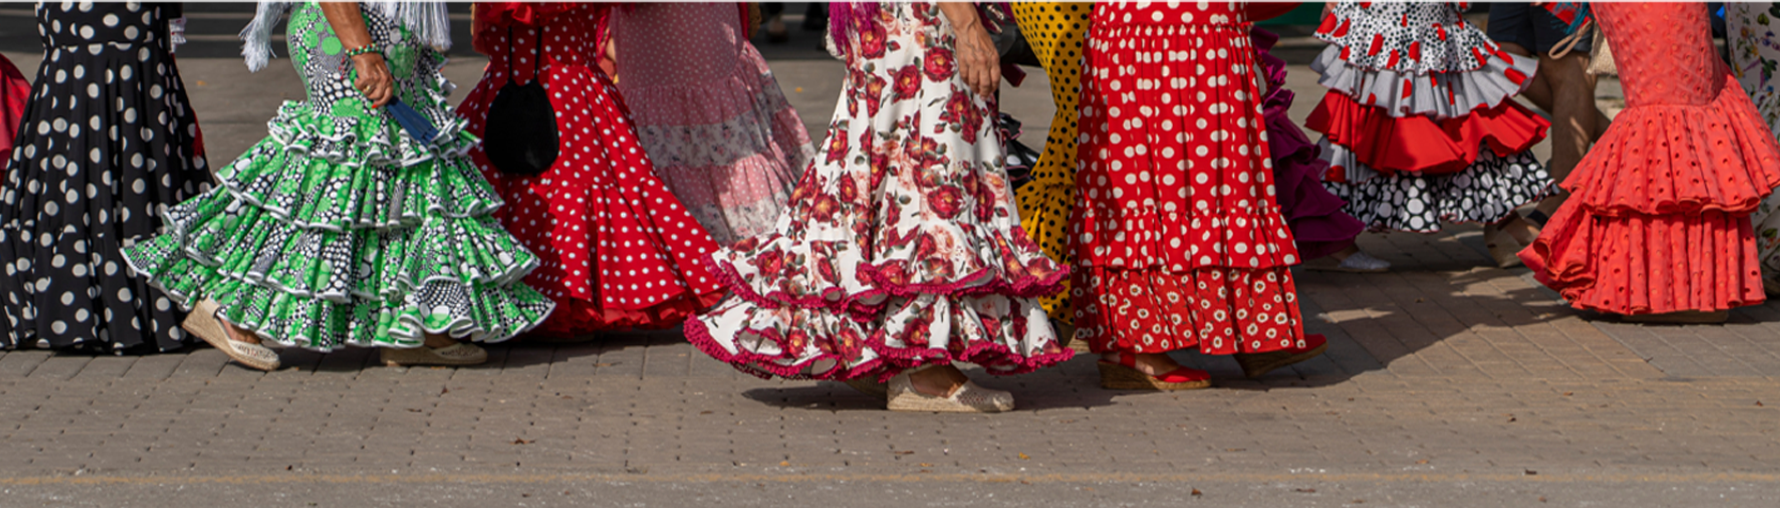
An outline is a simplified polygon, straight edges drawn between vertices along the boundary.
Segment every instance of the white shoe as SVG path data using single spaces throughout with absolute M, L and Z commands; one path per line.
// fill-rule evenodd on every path
M 986 389 L 968 381 L 946 397 L 928 396 L 915 389 L 909 377 L 909 373 L 925 369 L 913 369 L 899 374 L 891 379 L 888 386 L 889 397 L 887 408 L 892 411 L 924 412 L 983 413 L 997 413 L 1011 410 L 1015 407 L 1013 397 L 1010 392 Z

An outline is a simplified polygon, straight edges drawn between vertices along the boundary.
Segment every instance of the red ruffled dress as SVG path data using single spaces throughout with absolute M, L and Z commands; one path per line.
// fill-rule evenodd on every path
M 723 289 L 708 268 L 708 258 L 718 246 L 657 177 L 610 78 L 597 68 L 598 43 L 594 34 L 610 7 L 593 3 L 477 3 L 474 12 L 479 28 L 474 45 L 491 58 L 482 80 L 458 109 L 472 134 L 483 136 L 489 104 L 506 81 L 510 66 L 519 84 L 532 80 L 537 42 L 544 40 L 541 80 L 557 113 L 561 152 L 551 169 L 536 176 L 511 176 L 492 167 L 480 146 L 470 154 L 506 202 L 496 214 L 508 230 L 539 257 L 540 265 L 525 282 L 556 301 L 556 310 L 536 332 L 547 335 L 566 336 L 607 329 L 671 327 L 720 300 Z
M 1684 311 L 1719 311 L 1764 301 L 1750 214 L 1780 181 L 1780 147 L 1712 44 L 1708 13 L 1703 3 L 1594 3 L 1591 8 L 1613 51 L 1628 105 L 1563 184 L 1572 194 L 1547 225 L 1538 240 L 1519 255 L 1541 282 L 1561 293 L 1576 308 L 1623 314 L 1645 314 Z
M 1095 352 L 1152 353 L 1195 347 L 1205 354 L 1259 353 L 1307 346 L 1290 266 L 1300 261 L 1291 233 L 1276 201 L 1270 153 L 1256 72 L 1258 67 L 1244 5 L 1232 2 L 1163 4 L 1101 3 L 1094 9 L 1083 73 L 1076 201 L 1070 224 L 1076 267 L 1071 291 L 1078 337 Z
M 1324 19 L 1315 35 L 1331 44 L 1312 65 L 1329 91 L 1307 120 L 1306 128 L 1323 133 L 1322 155 L 1330 164 L 1328 189 L 1349 202 L 1345 210 L 1374 229 L 1437 232 L 1443 222 L 1495 222 L 1507 217 L 1516 207 L 1542 199 L 1553 190 L 1549 172 L 1527 151 L 1544 138 L 1549 123 L 1510 99 L 1525 87 L 1538 66 L 1535 59 L 1520 59 L 1502 50 L 1479 29 L 1463 20 L 1464 3 L 1339 2 Z

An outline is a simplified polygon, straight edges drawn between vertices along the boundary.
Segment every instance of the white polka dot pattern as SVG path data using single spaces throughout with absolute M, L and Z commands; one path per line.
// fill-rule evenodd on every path
M 1271 179 L 1272 167 L 1257 80 L 1255 53 L 1240 4 L 1204 3 L 1113 3 L 1096 5 L 1083 70 L 1077 204 L 1070 228 L 1077 262 L 1071 297 L 1076 310 L 1077 337 L 1098 351 L 1156 352 L 1195 346 L 1210 354 L 1269 351 L 1300 346 L 1303 334 L 1288 266 L 1298 263 L 1292 236 L 1278 208 Z

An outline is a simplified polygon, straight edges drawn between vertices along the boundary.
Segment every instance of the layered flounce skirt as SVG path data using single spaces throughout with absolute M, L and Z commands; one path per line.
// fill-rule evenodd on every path
M 1780 182 L 1780 155 L 1772 135 L 1734 79 L 1725 79 L 1723 89 L 1709 105 L 1637 105 L 1618 113 L 1613 125 L 1562 185 L 1573 194 L 1553 217 L 1539 239 L 1519 255 L 1541 282 L 1559 292 L 1576 308 L 1624 314 L 1645 314 L 1684 311 L 1718 311 L 1764 301 L 1754 232 L 1747 217 Z
M 1345 210 L 1375 230 L 1439 232 L 1442 222 L 1497 222 L 1509 216 L 1516 208 L 1547 197 L 1554 191 L 1549 173 L 1528 151 L 1546 136 L 1549 123 L 1511 99 L 1524 88 L 1537 68 L 1536 60 L 1519 58 L 1502 50 L 1480 30 L 1464 21 L 1453 6 L 1441 3 L 1340 2 L 1323 21 L 1316 35 L 1331 44 L 1311 65 L 1329 91 L 1307 120 L 1306 128 L 1323 133 L 1321 157 L 1331 165 L 1326 180 L 1328 189 L 1348 202 Z
M 465 154 L 477 141 L 447 109 L 451 86 L 438 72 L 444 56 L 420 48 L 403 30 L 381 36 L 412 44 L 389 52 L 396 71 L 398 95 L 440 128 L 433 139 L 414 139 L 383 110 L 373 109 L 350 86 L 350 79 L 322 71 L 333 66 L 318 61 L 310 51 L 316 37 L 292 36 L 292 53 L 303 57 L 311 99 L 285 103 L 268 125 L 271 135 L 215 175 L 221 186 L 165 211 L 166 232 L 124 250 L 131 267 L 186 308 L 208 298 L 220 304 L 221 317 L 273 343 L 322 351 L 348 346 L 420 347 L 429 333 L 476 341 L 500 341 L 534 327 L 552 311 L 552 302 L 519 282 L 538 262 L 490 216 L 502 203 Z M 323 23 L 318 7 L 297 7 L 291 15 L 291 33 L 312 34 Z
M 1060 346 L 1037 297 L 1055 293 L 1068 271 L 1045 257 L 1020 228 L 989 103 L 969 92 L 953 66 L 930 59 L 951 55 L 950 27 L 934 4 L 883 4 L 877 24 L 840 42 L 849 60 L 849 75 L 822 153 L 792 192 L 790 204 L 769 233 L 737 242 L 715 254 L 715 270 L 735 295 L 709 313 L 687 322 L 686 336 L 704 352 L 751 374 L 803 379 L 883 378 L 922 364 L 972 362 L 995 374 L 1017 374 L 1068 360 L 1073 352 Z

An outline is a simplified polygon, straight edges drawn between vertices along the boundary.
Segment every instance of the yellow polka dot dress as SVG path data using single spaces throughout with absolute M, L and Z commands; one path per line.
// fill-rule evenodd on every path
M 1072 265 L 1066 228 L 1074 198 L 1077 140 L 1077 103 L 1083 43 L 1088 27 L 1092 3 L 1058 2 L 1017 2 L 1012 5 L 1019 28 L 1045 69 L 1051 85 L 1056 110 L 1043 154 L 1032 173 L 1033 180 L 1016 191 L 1022 226 L 1047 255 L 1064 265 Z M 1052 318 L 1066 324 L 1073 322 L 1067 290 L 1041 299 L 1042 304 Z

